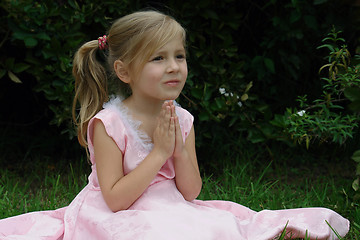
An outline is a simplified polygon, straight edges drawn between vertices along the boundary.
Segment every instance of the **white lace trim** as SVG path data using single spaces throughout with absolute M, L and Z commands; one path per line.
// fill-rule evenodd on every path
M 120 96 L 111 96 L 109 101 L 105 103 L 104 102 L 103 108 L 116 110 L 115 111 L 120 115 L 127 130 L 131 131 L 131 133 L 135 139 L 135 143 L 140 143 L 143 148 L 150 152 L 152 150 L 153 146 L 151 139 L 145 132 L 140 130 L 141 121 L 133 119 L 130 114 L 128 108 L 121 102 L 125 99 L 124 98 Z

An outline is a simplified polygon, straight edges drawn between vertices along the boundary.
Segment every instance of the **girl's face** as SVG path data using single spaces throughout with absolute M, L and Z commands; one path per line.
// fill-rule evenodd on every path
M 173 100 L 177 98 L 181 92 L 185 84 L 188 72 L 187 70 L 186 53 L 183 44 L 182 38 L 179 37 L 172 40 L 162 47 L 154 52 L 154 53 L 145 64 L 141 72 L 136 76 L 138 76 L 134 81 L 130 81 L 133 97 L 142 98 L 147 101 L 161 100 L 159 101 L 168 100 Z

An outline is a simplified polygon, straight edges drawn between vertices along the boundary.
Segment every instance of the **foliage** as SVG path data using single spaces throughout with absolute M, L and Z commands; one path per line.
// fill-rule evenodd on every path
M 312 48 L 333 23 L 348 33 L 359 31 L 356 9 L 346 2 L 342 3 L 330 0 L 316 1 L 288 1 L 284 4 L 279 0 L 266 1 L 202 0 L 181 2 L 173 0 L 167 1 L 130 1 L 93 1 L 61 0 L 53 1 L 5 0 L 1 7 L 1 46 L 0 77 L 2 82 L 6 81 L 19 85 L 27 84 L 35 91 L 34 95 L 41 96 L 45 101 L 43 109 L 51 123 L 72 139 L 74 135 L 70 112 L 74 83 L 71 73 L 71 63 L 74 52 L 84 42 L 94 39 L 104 34 L 111 21 L 127 13 L 148 7 L 158 9 L 173 16 L 184 25 L 188 33 L 188 56 L 189 74 L 188 81 L 179 102 L 196 116 L 197 140 L 200 159 L 216 159 L 216 154 L 221 157 L 223 151 L 241 152 L 239 142 L 245 139 L 253 143 L 262 143 L 272 139 L 281 139 L 277 127 L 270 123 L 276 113 L 293 104 L 293 96 L 305 92 L 309 92 L 309 97 L 316 95 L 319 85 L 316 74 L 321 62 Z M 217 146 L 219 142 L 224 143 L 221 149 Z M 20 101 L 30 101 L 19 96 Z M 2 88 L 0 97 L 7 89 Z M 353 38 L 353 46 L 357 44 Z M 345 137 L 340 134 L 339 139 Z
M 321 78 L 324 82 L 321 98 L 313 100 L 311 104 L 308 103 L 307 96 L 301 96 L 297 99 L 299 103 L 299 108 L 288 108 L 285 114 L 281 116 L 278 114 L 272 122 L 274 125 L 282 127 L 284 132 L 290 136 L 294 141 L 300 144 L 304 141 L 308 149 L 311 143 L 313 144 L 317 142 L 326 143 L 330 142 L 342 145 L 358 131 L 360 119 L 360 61 L 360 56 L 356 55 L 352 60 L 344 39 L 338 36 L 342 31 L 337 31 L 333 28 L 326 38 L 323 39 L 324 44 L 318 48 L 328 48 L 329 53 L 327 57 L 328 63 L 321 67 L 320 72 L 324 69 L 328 69 L 328 76 Z M 357 150 L 352 157 L 358 164 L 356 172 L 357 178 L 353 183 L 353 190 L 359 191 L 360 161 L 360 150 Z M 354 199 L 360 199 L 360 194 L 356 194 Z
M 4 29 L 6 30 L 6 35 L 2 42 L 1 50 L 3 51 L 0 67 L 0 78 L 7 74 L 12 81 L 19 84 L 31 78 L 35 78 L 37 83 L 34 87 L 34 91 L 44 94 L 49 103 L 48 107 L 54 115 L 53 116 L 50 123 L 61 127 L 62 133 L 68 133 L 71 138 L 74 134 L 71 118 L 71 112 L 72 100 L 74 92 L 74 81 L 71 74 L 72 66 L 72 58 L 76 50 L 88 37 L 88 32 L 94 27 L 99 28 L 99 32 L 107 26 L 109 21 L 106 16 L 110 13 L 117 15 L 122 15 L 128 3 L 124 2 L 120 6 L 114 2 L 107 3 L 103 2 L 85 4 L 85 3 L 70 0 L 66 3 L 62 1 L 13 1 L 11 0 L 2 5 L 2 10 L 7 14 L 1 19 L 8 24 Z

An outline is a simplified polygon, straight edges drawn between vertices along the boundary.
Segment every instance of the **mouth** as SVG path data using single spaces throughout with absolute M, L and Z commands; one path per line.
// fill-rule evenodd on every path
M 174 86 L 175 86 L 179 85 L 181 81 L 174 79 L 176 80 L 170 80 L 165 82 L 165 85 L 173 87 Z

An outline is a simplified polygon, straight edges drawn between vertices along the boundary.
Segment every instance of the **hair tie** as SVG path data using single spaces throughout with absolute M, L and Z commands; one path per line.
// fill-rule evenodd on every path
M 98 46 L 100 50 L 103 50 L 108 48 L 107 41 L 107 39 L 106 35 L 102 35 L 104 36 L 98 38 Z

